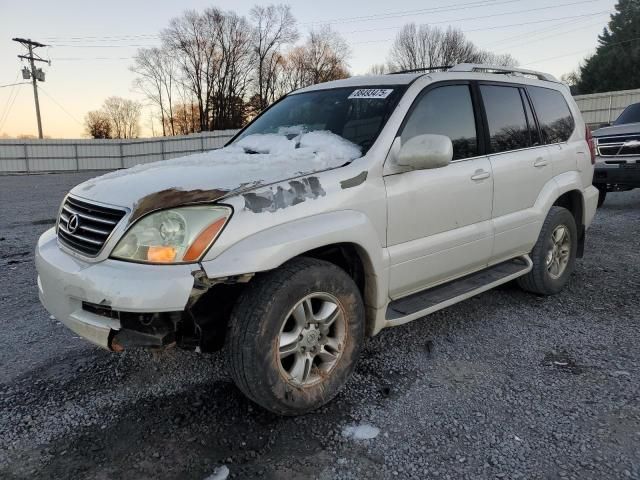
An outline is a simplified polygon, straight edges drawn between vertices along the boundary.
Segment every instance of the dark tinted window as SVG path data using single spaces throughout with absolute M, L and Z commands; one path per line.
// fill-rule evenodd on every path
M 536 124 L 534 115 L 533 115 L 529 101 L 524 91 L 521 89 L 520 91 L 523 103 L 525 107 L 525 111 L 527 116 L 527 120 L 529 127 L 529 132 L 531 141 L 531 145 L 535 146 L 541 144 L 540 135 Z
M 474 112 L 470 91 L 468 85 L 453 85 L 434 88 L 422 97 L 411 113 L 406 123 L 401 136 L 403 143 L 415 136 L 423 134 L 439 134 L 447 136 L 453 141 L 453 159 L 461 159 L 476 156 L 478 151 Z
M 527 87 L 533 102 L 540 127 L 547 143 L 557 143 L 567 141 L 571 135 L 575 127 L 575 123 L 564 97 L 559 91 L 540 87 Z
M 640 103 L 636 103 L 629 106 L 621 113 L 614 123 L 614 125 L 626 124 L 631 123 L 636 123 L 640 122 Z
M 519 90 L 515 87 L 499 86 L 488 86 L 484 85 L 480 87 L 487 116 L 490 138 L 491 152 L 495 153 L 524 148 L 530 146 L 530 135 L 524 109 Z

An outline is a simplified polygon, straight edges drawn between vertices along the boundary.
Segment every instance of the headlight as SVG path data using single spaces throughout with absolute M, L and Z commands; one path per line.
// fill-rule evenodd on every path
M 113 258 L 137 261 L 148 263 L 185 263 L 198 261 L 217 237 L 231 215 L 232 211 L 229 207 L 221 206 L 190 206 L 160 211 L 149 214 L 136 222 L 125 234 L 111 254 Z

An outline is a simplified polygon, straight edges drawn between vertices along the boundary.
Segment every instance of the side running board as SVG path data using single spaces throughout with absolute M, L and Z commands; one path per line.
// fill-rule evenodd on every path
M 452 305 L 473 296 L 491 289 L 501 284 L 508 282 L 529 272 L 532 268 L 532 262 L 528 255 L 500 263 L 477 272 L 435 287 L 390 302 L 386 312 L 387 326 L 395 326 L 411 321 Z

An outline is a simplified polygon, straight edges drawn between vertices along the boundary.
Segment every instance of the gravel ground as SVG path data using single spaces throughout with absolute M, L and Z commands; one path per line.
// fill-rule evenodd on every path
M 367 341 L 363 357 L 350 383 L 334 401 L 316 413 L 296 418 L 281 418 L 265 412 L 245 400 L 224 372 L 221 356 L 175 351 L 153 354 L 139 350 L 116 355 L 93 348 L 50 317 L 38 303 L 32 250 L 39 234 L 51 225 L 64 192 L 92 174 L 59 174 L 53 175 L 0 177 L 0 328 L 0 478 L 204 479 L 226 465 L 232 478 L 304 479 L 309 478 L 430 478 L 581 479 L 640 478 L 640 280 L 640 191 L 610 194 L 587 237 L 586 255 L 563 294 L 542 299 L 507 285 L 408 325 L 388 330 Z

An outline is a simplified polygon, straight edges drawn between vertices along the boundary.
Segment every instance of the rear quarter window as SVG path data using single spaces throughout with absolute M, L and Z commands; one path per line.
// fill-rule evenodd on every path
M 539 125 L 546 143 L 558 143 L 565 142 L 569 139 L 575 128 L 575 122 L 568 105 L 562 93 L 556 90 L 539 87 L 527 87 L 530 96 L 538 119 Z

